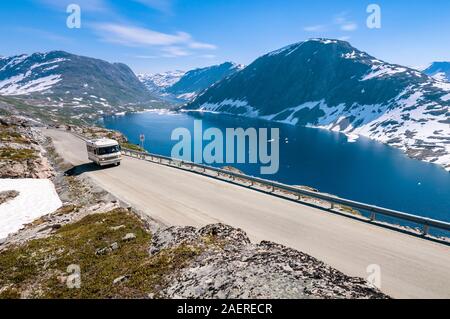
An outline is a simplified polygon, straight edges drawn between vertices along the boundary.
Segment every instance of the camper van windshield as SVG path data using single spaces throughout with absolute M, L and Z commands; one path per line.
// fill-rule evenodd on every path
M 117 145 L 115 146 L 106 147 L 100 148 L 98 150 L 98 155 L 104 155 L 114 153 L 116 153 L 120 151 L 120 149 L 119 145 Z

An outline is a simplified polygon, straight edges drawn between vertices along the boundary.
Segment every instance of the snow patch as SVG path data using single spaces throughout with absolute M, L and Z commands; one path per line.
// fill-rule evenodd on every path
M 249 105 L 247 101 L 239 100 L 226 99 L 219 103 L 205 103 L 199 107 L 199 111 L 218 112 L 228 114 L 236 114 L 237 112 L 232 112 L 239 110 L 239 111 L 244 110 L 244 112 L 238 112 L 240 115 L 250 117 L 258 117 L 259 113 L 256 109 Z
M 365 81 L 376 78 L 380 77 L 389 76 L 399 73 L 402 73 L 407 71 L 407 69 L 403 67 L 398 67 L 393 65 L 383 64 L 381 65 L 373 65 L 371 69 L 372 71 L 364 76 L 360 81 Z
M 0 94 L 7 95 L 23 95 L 35 92 L 39 92 L 47 90 L 53 87 L 54 85 L 62 80 L 61 75 L 51 75 L 30 81 L 25 82 L 21 81 L 26 77 L 22 74 L 21 74 L 0 82 Z
M 17 197 L 1 205 L 0 206 L 0 239 L 5 238 L 10 234 L 14 233 L 22 229 L 24 225 L 30 223 L 40 217 L 53 212 L 63 205 L 57 194 L 53 183 L 47 179 L 0 179 L 0 192 L 14 190 L 20 193 Z
M 17 57 L 12 57 L 10 61 L 4 66 L 0 69 L 0 73 L 1 72 L 7 69 L 15 66 L 21 63 L 29 57 L 28 55 L 24 54 L 25 55 L 15 56 Z
M 181 94 L 176 97 L 179 99 L 181 99 L 189 101 L 194 99 L 198 94 L 195 92 L 189 92 L 187 93 Z
M 439 81 L 446 81 L 447 79 L 446 74 L 443 72 L 439 72 L 431 76 L 436 80 Z
M 444 102 L 450 101 L 450 94 L 448 94 L 443 96 L 442 95 L 441 100 L 446 101 Z
M 317 39 L 311 39 L 308 41 L 315 41 L 319 42 L 323 44 L 335 44 L 339 42 L 337 40 L 325 39 L 315 38 Z

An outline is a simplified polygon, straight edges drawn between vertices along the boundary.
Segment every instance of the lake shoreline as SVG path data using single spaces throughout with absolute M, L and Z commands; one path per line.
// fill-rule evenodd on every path
M 399 150 L 407 156 L 408 158 L 435 165 L 441 168 L 450 174 L 450 162 L 446 164 L 437 164 L 433 162 L 427 160 L 420 157 L 416 157 L 410 156 L 409 150 L 403 150 L 403 149 L 381 141 L 368 136 L 357 134 L 351 133 L 346 133 L 341 131 L 333 130 L 324 127 L 309 125 L 304 126 L 305 127 L 323 130 L 330 132 L 334 132 L 342 134 L 346 136 L 349 143 L 355 142 L 358 138 L 362 136 L 371 140 L 393 148 Z M 241 118 L 256 119 L 273 123 L 273 122 L 287 125 L 296 126 L 297 125 L 284 121 L 276 121 L 270 120 L 264 117 L 255 117 L 243 115 L 224 112 L 220 112 L 207 110 L 191 110 L 179 109 L 175 111 L 186 113 L 194 112 L 199 113 L 207 113 L 219 115 L 223 114 L 223 115 L 239 117 Z
M 283 121 L 276 121 L 270 120 L 264 117 L 254 117 L 224 112 L 220 112 L 207 110 L 189 110 L 177 108 L 172 109 L 168 108 L 154 108 L 141 111 L 137 111 L 121 112 L 114 114 L 105 115 L 100 117 L 96 123 L 103 126 L 105 116 L 106 117 L 125 116 L 127 115 L 149 113 L 167 114 L 188 113 L 205 113 L 219 115 L 223 115 L 242 118 L 247 119 L 256 119 L 269 122 L 270 123 L 276 123 L 289 125 L 294 126 L 297 126 L 293 124 Z M 318 129 L 341 134 L 347 137 L 348 142 L 352 143 L 359 139 L 361 136 L 401 151 L 406 156 L 410 159 L 419 161 L 435 165 L 441 168 L 450 174 L 450 163 L 446 164 L 437 164 L 433 162 L 427 160 L 420 157 L 415 157 L 411 156 L 409 150 L 403 150 L 403 149 L 381 141 L 364 135 L 349 133 L 341 132 L 343 131 L 330 130 L 324 127 L 315 126 L 311 125 L 307 125 L 302 127 Z

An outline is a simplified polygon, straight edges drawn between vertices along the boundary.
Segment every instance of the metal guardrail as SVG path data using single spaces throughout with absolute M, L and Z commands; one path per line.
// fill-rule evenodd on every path
M 215 172 L 218 179 L 221 176 L 230 176 L 232 180 L 239 179 L 250 182 L 249 187 L 253 188 L 256 183 L 270 188 L 272 193 L 276 190 L 282 190 L 298 196 L 306 196 L 322 200 L 330 203 L 332 210 L 335 204 L 348 206 L 352 208 L 369 212 L 371 221 L 375 221 L 377 214 L 383 215 L 418 224 L 422 226 L 422 235 L 428 235 L 430 227 L 446 231 L 450 231 L 450 223 L 410 214 L 350 200 L 345 199 L 330 195 L 306 190 L 276 182 L 246 175 L 205 165 L 181 160 L 159 155 L 123 148 L 122 150 L 125 155 L 169 166 L 175 166 L 190 171 L 194 171 L 194 167 L 202 170 L 194 172 L 209 176 L 205 171 Z M 237 185 L 245 186 L 236 182 Z
M 335 204 L 348 206 L 348 207 L 369 212 L 371 221 L 375 221 L 378 214 L 418 224 L 422 226 L 422 234 L 425 236 L 429 234 L 430 227 L 445 231 L 450 232 L 450 223 L 433 219 L 405 213 L 398 211 L 384 208 L 359 202 L 341 198 L 334 196 L 318 192 L 310 191 L 284 184 L 242 174 L 201 164 L 195 163 L 160 155 L 137 151 L 125 148 L 122 148 L 122 152 L 126 155 L 137 158 L 157 163 L 168 166 L 175 167 L 207 176 L 212 176 L 206 173 L 208 171 L 216 173 L 215 178 L 225 179 L 220 177 L 230 176 L 236 185 L 245 186 L 235 181 L 237 179 L 248 181 L 250 185 L 245 187 L 254 189 L 256 183 L 272 189 L 267 193 L 272 193 L 276 190 L 282 190 L 298 196 L 299 201 L 301 196 L 307 196 L 313 198 L 322 200 L 330 203 L 330 209 L 334 209 Z M 72 131 L 72 134 L 85 141 L 87 138 Z M 202 171 L 195 171 L 194 168 L 198 168 Z

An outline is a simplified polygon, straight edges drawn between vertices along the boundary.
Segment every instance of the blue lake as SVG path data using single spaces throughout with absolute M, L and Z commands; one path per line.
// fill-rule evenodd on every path
M 319 129 L 299 127 L 253 119 L 206 113 L 166 113 L 146 112 L 104 118 L 102 123 L 105 127 L 123 132 L 131 142 L 138 144 L 140 133 L 146 134 L 144 146 L 149 152 L 169 156 L 171 155 L 172 147 L 179 141 L 171 141 L 172 130 L 181 127 L 186 128 L 193 132 L 195 119 L 203 119 L 203 129 L 214 127 L 221 129 L 225 136 L 225 129 L 243 127 L 267 128 L 276 127 L 280 129 L 280 169 L 275 175 L 261 175 L 259 164 L 230 164 L 247 174 L 273 180 L 292 185 L 306 185 L 337 196 L 414 214 L 442 220 L 450 221 L 450 173 L 439 166 L 411 159 L 398 150 L 380 143 L 362 137 L 353 143 L 348 143 L 346 135 Z M 228 164 L 213 164 L 213 166 L 221 167 Z

